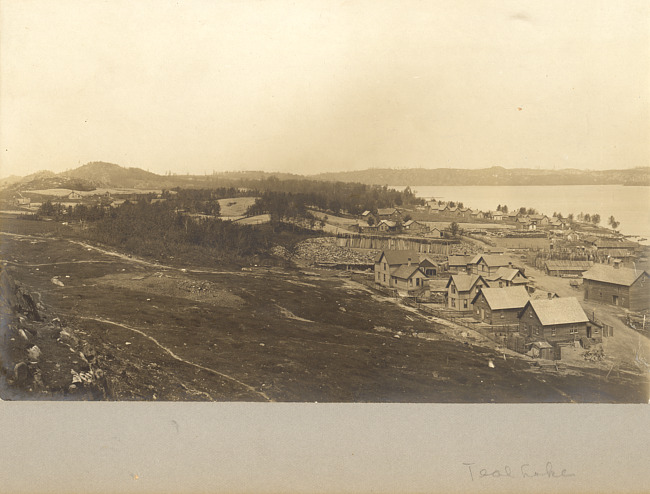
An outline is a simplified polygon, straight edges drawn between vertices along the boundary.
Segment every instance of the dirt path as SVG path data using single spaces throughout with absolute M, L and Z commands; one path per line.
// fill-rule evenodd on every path
M 187 360 L 177 355 L 171 350 L 160 343 L 153 337 L 147 334 L 142 331 L 132 327 L 106 319 L 93 317 L 81 316 L 75 316 L 81 319 L 91 320 L 102 323 L 121 327 L 122 328 L 137 333 L 151 341 L 173 358 L 178 361 L 211 373 L 236 383 L 246 389 L 270 402 L 275 401 L 263 392 L 257 390 L 253 387 L 231 376 L 215 370 Z

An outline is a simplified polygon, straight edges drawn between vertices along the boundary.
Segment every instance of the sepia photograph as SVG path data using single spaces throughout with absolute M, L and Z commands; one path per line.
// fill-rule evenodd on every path
M 266 403 L 270 414 L 274 403 L 334 405 L 458 404 L 545 405 L 554 404 L 650 404 L 650 7 L 646 1 L 433 1 L 152 1 L 6 0 L 0 10 L 0 400 L 34 405 L 73 404 L 78 412 L 89 402 L 145 403 L 155 413 L 171 403 L 206 403 L 219 414 L 237 404 Z M 467 483 L 487 477 L 574 477 L 577 466 L 561 467 L 546 456 L 540 464 L 480 466 L 469 458 L 453 462 Z

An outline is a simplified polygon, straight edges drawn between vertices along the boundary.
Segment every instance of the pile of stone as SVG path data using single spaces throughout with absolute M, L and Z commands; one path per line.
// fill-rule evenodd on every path
M 335 237 L 324 237 L 320 238 L 307 239 L 296 246 L 294 257 L 314 263 L 356 264 L 373 264 L 375 256 L 380 251 L 374 250 L 358 250 L 337 246 Z
M 597 362 L 601 361 L 605 358 L 604 352 L 602 347 L 598 346 L 599 347 L 594 347 L 584 352 L 583 357 L 586 361 Z

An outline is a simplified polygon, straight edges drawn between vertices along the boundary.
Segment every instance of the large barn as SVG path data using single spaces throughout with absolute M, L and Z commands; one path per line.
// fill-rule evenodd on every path
M 577 299 L 572 297 L 532 300 L 528 302 L 521 313 L 519 321 L 520 327 L 520 333 L 525 334 L 530 341 L 545 341 L 552 344 L 563 343 L 568 343 L 580 340 L 584 337 L 590 337 L 588 330 L 589 320 Z
M 596 264 L 583 274 L 584 298 L 586 300 L 619 306 L 637 311 L 645 310 L 650 308 L 650 275 L 645 271 L 621 267 L 618 261 L 611 265 Z
M 570 276 L 579 277 L 593 265 L 592 261 L 561 260 L 549 260 L 545 262 L 544 268 L 547 274 L 551 276 Z

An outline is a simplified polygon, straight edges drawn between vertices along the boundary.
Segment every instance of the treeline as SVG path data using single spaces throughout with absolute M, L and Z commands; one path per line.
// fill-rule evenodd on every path
M 379 208 L 383 208 L 407 205 L 424 204 L 424 200 L 417 198 L 410 188 L 400 191 L 383 186 L 368 185 L 357 183 L 333 182 L 323 182 L 311 180 L 280 180 L 274 177 L 260 180 L 249 180 L 243 179 L 238 182 L 240 186 L 256 191 L 262 194 L 267 193 L 265 201 L 267 208 L 269 203 L 283 194 L 292 201 L 294 208 L 312 207 L 335 214 L 344 213 L 358 215 L 366 210 L 375 211 Z
M 270 257 L 269 253 L 272 247 L 278 244 L 290 249 L 298 242 L 314 234 L 313 232 L 285 224 L 249 226 L 207 217 L 194 217 L 185 212 L 178 211 L 174 205 L 184 202 L 183 195 L 179 200 L 152 202 L 143 199 L 136 202 L 126 201 L 118 207 L 92 206 L 78 205 L 73 208 L 61 208 L 59 204 L 44 203 L 39 211 L 39 216 L 57 214 L 70 221 L 79 221 L 84 226 L 79 233 L 87 239 L 113 246 L 134 254 L 162 259 L 174 258 L 205 264 L 224 262 L 249 262 L 253 259 L 262 259 Z
M 276 221 L 268 225 L 248 226 L 222 220 L 216 217 L 195 216 L 191 213 L 218 214 L 218 200 L 223 194 L 233 198 L 233 190 L 196 190 L 190 189 L 163 193 L 160 199 L 149 195 L 139 195 L 135 201 L 126 201 L 116 208 L 102 204 L 66 206 L 48 201 L 43 203 L 37 212 L 38 217 L 46 216 L 83 225 L 79 233 L 85 238 L 122 249 L 135 254 L 159 259 L 174 258 L 203 263 L 222 262 L 243 262 L 270 257 L 269 253 L 273 246 L 282 245 L 290 250 L 298 242 L 317 233 L 296 226 Z

